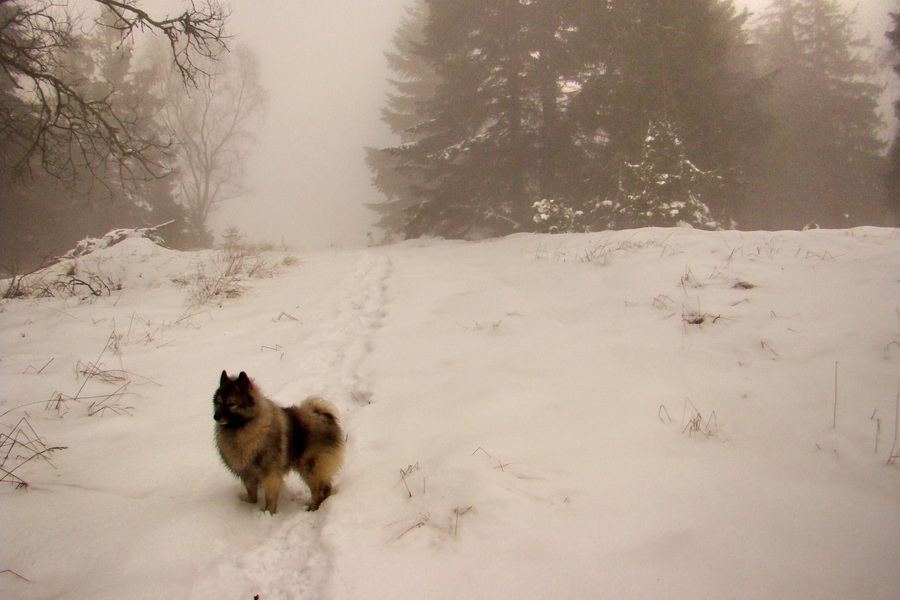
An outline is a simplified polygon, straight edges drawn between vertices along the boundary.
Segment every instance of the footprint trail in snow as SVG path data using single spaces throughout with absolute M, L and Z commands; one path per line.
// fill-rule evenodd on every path
M 195 585 L 193 598 L 258 596 L 267 600 L 320 598 L 330 572 L 330 557 L 320 538 L 321 525 L 328 513 L 328 502 L 315 514 L 303 510 L 307 492 L 304 487 L 301 498 L 284 498 L 278 514 L 274 516 L 259 512 L 247 518 L 247 507 L 239 506 L 237 524 L 226 523 L 231 538 L 218 544 L 217 558 L 211 560 L 211 578 Z M 333 401 L 344 415 L 370 402 L 370 369 L 368 358 L 373 349 L 372 338 L 384 316 L 386 283 L 392 271 L 391 261 L 384 256 L 363 252 L 355 266 L 339 286 L 335 302 L 313 332 L 300 342 L 297 349 L 286 349 L 291 357 L 284 367 L 296 375 L 296 387 L 306 394 L 319 394 Z M 290 476 L 282 495 L 291 495 L 299 484 Z
M 344 280 L 331 314 L 316 331 L 303 342 L 296 363 L 292 368 L 298 380 L 305 384 L 304 393 L 321 395 L 331 400 L 343 409 L 350 400 L 350 406 L 369 403 L 370 390 L 368 358 L 372 350 L 372 337 L 384 316 L 386 282 L 392 272 L 392 263 L 386 256 L 367 253 L 362 255 L 355 268 Z

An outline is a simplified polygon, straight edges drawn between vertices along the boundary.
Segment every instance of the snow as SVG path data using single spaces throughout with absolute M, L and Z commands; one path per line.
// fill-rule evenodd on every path
M 163 247 L 151 229 L 118 229 L 110 232 L 100 238 L 87 238 L 79 242 L 76 247 L 57 259 L 52 265 L 23 277 L 19 283 L 23 290 L 28 290 L 31 295 L 57 296 L 62 295 L 81 296 L 106 294 L 126 288 L 131 289 L 157 287 L 163 282 L 168 282 L 185 271 L 188 261 L 194 262 L 203 261 L 206 257 L 199 253 L 191 260 L 185 254 Z M 10 287 L 10 283 L 3 283 L 0 287 L 4 291 Z
M 179 280 L 216 260 L 210 253 L 174 253 L 143 239 L 127 239 L 78 259 L 81 274 L 96 268 L 119 283 L 103 293 L 14 298 L 0 304 L 0 432 L 8 436 L 24 417 L 46 447 L 65 447 L 15 469 L 28 488 L 0 483 L 0 597 L 5 598 L 524 598 L 897 598 L 900 594 L 900 472 L 891 461 L 900 377 L 900 232 L 875 228 L 797 232 L 714 232 L 675 228 L 564 235 L 521 235 L 477 243 L 423 239 L 375 249 L 302 251 L 270 278 L 241 280 L 242 295 L 196 306 Z M 304 511 L 309 492 L 292 476 L 274 517 L 239 501 L 240 485 L 219 462 L 213 444 L 212 395 L 221 370 L 247 371 L 270 397 L 286 405 L 322 393 L 339 406 L 348 436 L 348 458 L 334 494 L 316 514 Z M 1 464 L 10 471 L 30 454 L 17 446 Z

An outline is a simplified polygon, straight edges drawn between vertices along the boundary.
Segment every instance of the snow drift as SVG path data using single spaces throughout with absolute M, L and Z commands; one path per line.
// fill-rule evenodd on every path
M 896 598 L 900 590 L 900 479 L 895 461 L 900 349 L 900 237 L 896 230 L 866 228 L 843 231 L 753 233 L 658 229 L 575 235 L 522 235 L 479 243 L 421 240 L 365 251 L 305 252 L 273 278 L 245 281 L 241 296 L 190 308 L 184 290 L 170 283 L 173 273 L 209 264 L 210 254 L 177 253 L 129 239 L 109 248 L 103 268 L 128 282 L 106 296 L 7 299 L 0 309 L 0 417 L 5 471 L 15 470 L 0 486 L 0 596 L 12 598 L 336 598 Z M 271 398 L 288 405 L 308 394 L 325 394 L 341 408 L 349 457 L 334 494 L 317 513 L 306 513 L 307 491 L 291 479 L 274 518 L 238 500 L 240 486 L 217 460 L 212 441 L 211 396 L 221 369 L 248 371 Z

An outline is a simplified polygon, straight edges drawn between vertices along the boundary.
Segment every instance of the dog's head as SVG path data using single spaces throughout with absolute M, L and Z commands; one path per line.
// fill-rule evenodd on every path
M 219 387 L 214 396 L 214 418 L 218 425 L 226 427 L 238 427 L 248 422 L 256 416 L 257 406 L 253 391 L 253 385 L 246 373 L 242 371 L 237 378 L 230 378 L 224 370 L 221 375 Z

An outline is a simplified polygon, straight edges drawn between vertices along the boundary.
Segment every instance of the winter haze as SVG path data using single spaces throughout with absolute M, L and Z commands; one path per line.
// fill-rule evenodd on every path
M 251 238 L 302 246 L 363 245 L 376 215 L 363 205 L 382 199 L 371 185 L 363 154 L 364 146 L 387 146 L 394 142 L 379 116 L 388 88 L 389 73 L 383 53 L 393 48 L 390 41 L 410 0 L 383 0 L 287 1 L 267 2 L 264 9 L 251 0 L 232 0 L 231 30 L 239 43 L 250 45 L 260 56 L 269 101 L 266 124 L 260 134 L 249 172 L 251 191 L 247 197 L 227 203 L 213 219 L 218 234 L 227 227 L 237 227 Z M 859 3 L 848 0 L 847 6 L 857 8 L 859 29 L 868 31 L 876 47 L 883 48 L 889 10 L 897 10 L 897 0 L 868 0 Z M 737 6 L 746 6 L 757 16 L 769 0 L 737 0 Z M 894 85 L 886 70 L 884 83 Z
M 295 245 L 363 244 L 375 215 L 363 203 L 378 201 L 379 195 L 370 185 L 362 147 L 390 143 L 390 135 L 378 118 L 387 89 L 388 72 L 383 53 L 391 48 L 391 38 L 402 17 L 406 1 L 398 0 L 279 1 L 266 3 L 266 11 L 251 0 L 232 1 L 231 27 L 239 43 L 246 43 L 258 51 L 263 67 L 263 81 L 270 95 L 265 128 L 260 134 L 250 174 L 252 191 L 248 197 L 225 206 L 216 220 L 219 228 L 235 226 L 252 238 L 286 242 Z

